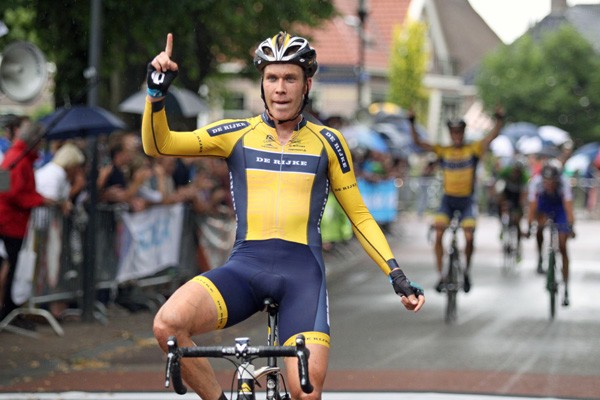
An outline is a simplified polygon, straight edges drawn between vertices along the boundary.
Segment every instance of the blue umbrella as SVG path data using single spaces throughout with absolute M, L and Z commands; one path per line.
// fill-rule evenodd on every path
M 501 131 L 500 134 L 508 137 L 512 142 L 516 144 L 519 139 L 523 137 L 535 137 L 539 136 L 538 127 L 532 123 L 526 122 L 515 122 L 507 124 Z
M 568 160 L 566 162 L 564 166 L 564 171 L 568 176 L 572 176 L 576 174 L 583 176 L 585 175 L 590 165 L 597 156 L 600 150 L 600 142 L 592 142 L 584 145 L 575 150 Z
M 126 124 L 113 114 L 103 108 L 78 105 L 67 108 L 62 108 L 47 116 L 39 120 L 47 128 L 46 139 L 64 139 L 76 137 L 82 137 L 95 136 L 103 134 L 109 134 L 116 130 L 126 129 Z
M 410 126 L 408 120 L 399 118 L 394 122 L 388 119 L 388 122 L 380 122 L 373 125 L 373 129 L 381 135 L 391 150 L 406 155 L 413 153 L 420 153 L 424 150 L 414 144 L 410 131 Z M 417 133 L 422 139 L 427 140 L 427 134 L 425 130 L 421 125 L 417 124 L 416 129 Z

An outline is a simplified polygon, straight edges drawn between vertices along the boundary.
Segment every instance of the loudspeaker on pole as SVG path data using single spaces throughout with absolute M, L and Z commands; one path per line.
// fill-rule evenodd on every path
M 48 71 L 45 57 L 41 50 L 31 43 L 20 41 L 7 45 L 0 57 L 0 91 L 12 100 L 21 103 L 26 103 L 36 98 L 42 91 L 46 83 Z

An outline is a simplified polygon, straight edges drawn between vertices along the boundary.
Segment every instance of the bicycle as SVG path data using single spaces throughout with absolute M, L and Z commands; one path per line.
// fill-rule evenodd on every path
M 298 371 L 301 388 L 306 393 L 310 393 L 314 390 L 310 382 L 308 370 L 308 361 L 310 353 L 305 344 L 305 337 L 301 334 L 296 336 L 295 346 L 278 346 L 278 305 L 268 297 L 264 302 L 268 316 L 267 327 L 268 333 L 266 346 L 249 346 L 250 340 L 247 336 L 236 338 L 234 346 L 204 346 L 178 347 L 176 337 L 169 337 L 167 341 L 168 350 L 165 377 L 165 388 L 169 387 L 171 382 L 176 393 L 185 394 L 187 389 L 183 382 L 181 375 L 180 362 L 181 358 L 188 357 L 223 358 L 233 363 L 236 367 L 236 374 L 232 380 L 232 384 L 230 397 L 233 397 L 233 388 L 234 382 L 237 378 L 237 400 L 256 400 L 256 386 L 261 386 L 258 380 L 264 377 L 266 378 L 266 400 L 287 400 L 291 399 L 277 363 L 278 357 L 298 357 Z M 267 365 L 257 369 L 252 362 L 258 358 L 267 358 Z M 280 389 L 280 378 L 283 385 Z
M 512 220 L 512 216 L 507 212 L 503 212 L 501 216 L 501 222 L 502 224 L 501 237 L 503 257 L 502 272 L 507 276 L 516 274 L 519 261 L 519 230 L 516 222 Z
M 447 296 L 447 300 L 445 312 L 445 322 L 449 324 L 455 322 L 457 318 L 457 293 L 463 288 L 464 270 L 460 258 L 460 251 L 458 245 L 458 237 L 457 232 L 460 227 L 459 218 L 459 213 L 455 213 L 450 223 L 449 227 L 451 234 L 450 244 L 447 251 L 447 263 L 445 264 L 444 283 L 442 290 L 446 292 Z
M 556 265 L 560 262 L 556 255 L 560 253 L 558 242 L 558 228 L 554 220 L 548 219 L 544 225 L 549 229 L 549 235 L 546 247 L 546 288 L 549 292 L 550 304 L 550 318 L 554 319 L 556 312 L 556 301 L 558 292 L 559 284 L 556 276 L 559 265 Z

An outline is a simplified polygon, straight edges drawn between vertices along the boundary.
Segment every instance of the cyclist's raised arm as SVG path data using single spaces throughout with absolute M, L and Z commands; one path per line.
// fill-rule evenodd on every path
M 412 139 L 415 145 L 426 151 L 433 151 L 433 146 L 429 143 L 425 141 L 418 135 L 415 124 L 416 117 L 414 112 L 411 110 L 408 114 L 408 118 L 410 127 L 410 131 Z
M 170 32 L 167 36 L 165 50 L 156 55 L 148 65 L 148 75 L 147 79 L 148 89 L 148 101 L 153 102 L 160 101 L 165 97 L 169 87 L 173 80 L 177 76 L 178 68 L 178 64 L 171 60 L 173 47 L 173 36 Z
M 503 109 L 499 106 L 494 113 L 495 122 L 494 126 L 490 132 L 482 139 L 482 146 L 483 152 L 487 151 L 491 142 L 499 135 L 502 128 L 504 124 L 504 119 L 505 115 Z
M 169 32 L 164 52 L 160 52 L 147 66 L 147 99 L 142 121 L 142 141 L 144 152 L 152 157 L 161 155 L 182 157 L 195 156 L 212 156 L 227 157 L 235 143 L 251 125 L 251 120 L 224 120 L 213 123 L 192 132 L 180 132 L 170 131 L 165 110 L 165 99 L 170 85 L 178 74 L 178 65 L 171 59 L 173 48 L 173 36 Z

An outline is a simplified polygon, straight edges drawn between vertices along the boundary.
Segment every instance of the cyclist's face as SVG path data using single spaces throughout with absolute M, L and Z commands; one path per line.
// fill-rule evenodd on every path
M 544 191 L 548 193 L 552 193 L 556 191 L 557 187 L 557 180 L 553 179 L 544 178 L 543 181 L 543 185 Z
M 305 79 L 304 72 L 301 67 L 293 64 L 270 64 L 264 68 L 263 84 L 265 100 L 272 117 L 277 120 L 285 120 L 294 117 L 298 112 L 302 104 L 304 96 L 310 88 L 312 82 L 312 78 Z
M 460 146 L 463 144 L 464 136 L 464 130 L 460 128 L 450 128 L 450 135 L 452 143 L 455 146 Z

